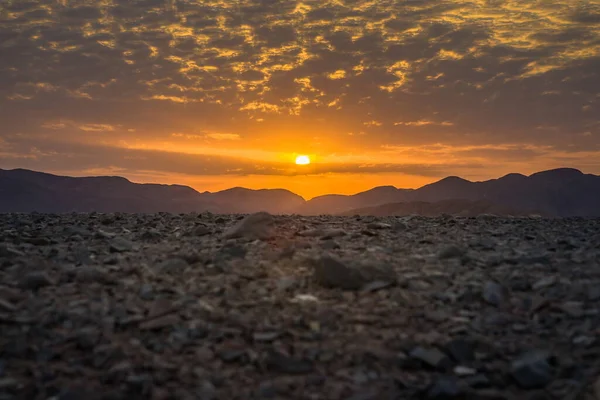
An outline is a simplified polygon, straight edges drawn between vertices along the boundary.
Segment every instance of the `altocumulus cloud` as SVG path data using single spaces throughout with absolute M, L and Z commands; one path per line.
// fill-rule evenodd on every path
M 319 132 L 324 152 L 337 151 L 332 143 L 341 143 L 342 150 L 359 148 L 375 154 L 383 146 L 416 146 L 439 142 L 449 146 L 518 144 L 579 152 L 600 151 L 600 3 L 593 1 L 550 0 L 525 2 L 518 0 L 306 0 L 302 1 L 240 0 L 4 0 L 0 9 L 0 139 L 29 138 L 29 146 L 12 146 L 26 156 L 34 146 L 41 154 L 57 140 L 99 147 L 113 166 L 124 153 L 119 140 L 169 140 L 173 132 L 202 136 L 207 132 L 228 132 L 211 134 L 213 140 L 235 146 L 269 147 L 279 133 L 289 140 L 306 140 L 306 132 Z M 233 171 L 275 173 L 285 168 L 273 165 L 255 169 L 240 160 L 213 161 L 210 173 Z M 487 151 L 477 153 L 491 158 L 536 156 L 528 151 Z M 325 164 L 321 167 L 340 173 L 357 170 L 359 164 L 341 167 Z M 128 168 L 146 168 L 138 157 L 132 157 Z M 371 170 L 403 170 L 404 166 L 381 166 Z

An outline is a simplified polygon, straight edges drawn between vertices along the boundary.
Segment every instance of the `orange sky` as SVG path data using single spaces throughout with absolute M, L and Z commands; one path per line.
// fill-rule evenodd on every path
M 292 0 L 283 2 L 208 0 L 97 0 L 36 0 L 29 2 L 7 1 L 0 13 L 0 168 L 24 168 L 72 175 L 115 174 L 140 182 L 182 183 L 210 192 L 239 185 L 251 188 L 285 187 L 307 198 L 326 193 L 354 193 L 379 185 L 417 187 L 452 174 L 479 181 L 512 172 L 529 173 L 556 167 L 575 167 L 589 173 L 600 173 L 600 23 L 600 2 L 590 1 L 549 0 L 545 1 L 429 0 L 418 1 L 374 0 Z M 310 154 L 313 165 L 300 169 L 292 163 L 297 154 Z

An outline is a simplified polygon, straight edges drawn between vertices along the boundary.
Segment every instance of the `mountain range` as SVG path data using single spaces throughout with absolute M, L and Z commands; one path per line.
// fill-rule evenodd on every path
M 600 177 L 569 168 L 562 168 L 535 173 L 531 175 L 511 174 L 497 179 L 475 182 L 452 176 L 417 189 L 401 189 L 391 186 L 383 186 L 353 195 L 323 195 L 307 201 L 300 196 L 284 189 L 270 189 L 254 190 L 238 187 L 216 192 L 199 192 L 187 186 L 133 183 L 122 177 L 68 177 L 21 169 L 0 170 L 0 212 L 35 212 L 54 213 L 77 212 L 137 212 L 141 213 L 164 212 L 182 213 L 191 212 L 236 213 L 240 214 L 266 211 L 275 214 L 290 214 L 313 215 L 327 214 L 354 215 L 403 215 L 410 214 L 437 215 L 445 213 L 463 215 L 489 214 L 518 215 L 536 214 L 561 217 L 577 216 L 600 217 Z

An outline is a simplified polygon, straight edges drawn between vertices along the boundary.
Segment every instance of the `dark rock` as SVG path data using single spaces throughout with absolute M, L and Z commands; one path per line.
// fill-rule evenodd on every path
M 413 349 L 409 354 L 411 358 L 416 359 L 435 369 L 445 370 L 452 367 L 452 363 L 448 357 L 444 353 L 439 350 L 435 348 L 431 348 L 427 349 L 419 346 Z
M 483 374 L 475 374 L 477 375 L 470 376 L 465 378 L 465 383 L 471 387 L 474 388 L 478 389 L 490 387 L 491 383 L 489 379 Z
M 0 257 L 10 258 L 21 257 L 25 255 L 25 254 L 13 248 L 6 245 L 0 244 Z
M 533 351 L 523 355 L 514 361 L 513 362 L 511 368 L 511 374 L 519 386 L 526 389 L 542 388 L 549 384 L 554 378 L 555 372 L 549 361 L 550 356 L 549 353 L 541 351 Z
M 113 282 L 114 278 L 106 271 L 97 267 L 89 266 L 77 268 L 76 276 L 76 280 L 81 283 L 95 283 L 108 284 Z
M 475 359 L 475 351 L 473 343 L 471 341 L 461 338 L 457 338 L 447 343 L 445 347 L 445 351 L 458 363 L 468 363 Z
M 19 286 L 24 289 L 31 290 L 37 290 L 43 287 L 50 286 L 54 284 L 47 273 L 42 271 L 34 271 L 25 274 L 19 281 Z
M 299 359 L 287 356 L 279 352 L 272 350 L 269 353 L 265 361 L 267 368 L 276 372 L 291 374 L 305 374 L 313 371 L 313 365 L 309 360 Z
M 133 243 L 126 239 L 121 237 L 116 237 L 110 242 L 110 246 L 109 248 L 111 252 L 116 253 L 120 253 L 130 251 L 133 249 Z
M 228 239 L 243 238 L 254 240 L 269 240 L 273 235 L 273 231 L 272 226 L 274 222 L 273 216 L 265 212 L 260 212 L 248 216 L 229 229 L 224 234 L 224 238 Z
M 508 292 L 506 288 L 496 282 L 492 281 L 488 281 L 484 284 L 482 296 L 484 300 L 488 303 L 497 307 L 498 307 L 505 303 L 508 295 Z
M 188 267 L 188 263 L 184 260 L 180 258 L 174 258 L 172 259 L 168 259 L 157 265 L 157 269 L 162 273 L 177 274 L 181 273 Z
M 453 377 L 448 377 L 444 376 L 436 379 L 426 392 L 425 399 L 430 400 L 446 400 L 459 399 L 464 398 L 464 393 L 457 380 Z
M 463 257 L 466 253 L 467 252 L 463 249 L 457 246 L 452 245 L 445 248 L 439 253 L 438 257 L 442 260 L 444 260 L 454 258 L 459 258 Z
M 200 237 L 208 235 L 213 231 L 211 229 L 204 225 L 198 225 L 191 230 L 190 233 L 191 237 L 192 236 Z
M 396 277 L 395 273 L 391 267 L 366 265 L 351 266 L 344 262 L 331 256 L 325 256 L 313 261 L 313 275 L 316 282 L 325 287 L 334 287 L 349 290 L 357 290 L 374 281 L 391 282 L 396 282 Z

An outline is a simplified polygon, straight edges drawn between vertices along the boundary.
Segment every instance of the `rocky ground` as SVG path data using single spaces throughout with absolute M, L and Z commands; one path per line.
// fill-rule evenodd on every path
M 4 215 L 0 219 L 0 399 L 354 399 L 600 399 L 600 220 L 480 217 L 476 218 L 278 217 L 258 213 L 249 217 L 202 214 L 106 215 Z

